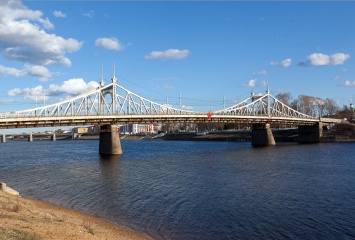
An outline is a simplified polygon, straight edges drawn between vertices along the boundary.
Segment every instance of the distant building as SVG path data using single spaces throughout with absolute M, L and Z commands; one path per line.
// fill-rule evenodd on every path
M 86 127 L 77 127 L 72 129 L 72 133 L 81 134 L 82 134 L 88 133 L 88 128 Z
M 95 125 L 93 126 L 89 126 L 88 129 L 88 134 L 99 134 L 100 130 L 100 126 L 99 125 Z
M 120 133 L 123 134 L 140 134 L 144 133 L 145 134 L 154 133 L 154 125 L 152 124 L 128 124 L 120 127 Z

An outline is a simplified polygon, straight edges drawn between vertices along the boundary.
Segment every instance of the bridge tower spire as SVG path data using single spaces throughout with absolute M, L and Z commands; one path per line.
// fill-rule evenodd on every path
M 267 94 L 267 113 L 269 117 L 271 116 L 270 113 L 270 92 L 268 82 L 266 82 L 267 88 L 266 92 Z
M 102 65 L 101 72 L 100 83 L 100 87 L 103 87 L 104 85 L 103 71 L 103 67 Z
M 252 88 L 251 95 L 252 103 L 254 101 L 255 97 L 254 98 L 255 95 L 254 90 L 254 86 L 250 87 Z
M 116 76 L 116 72 L 115 65 L 114 63 L 113 70 L 113 76 L 111 80 L 112 80 L 112 83 L 116 83 L 117 79 Z

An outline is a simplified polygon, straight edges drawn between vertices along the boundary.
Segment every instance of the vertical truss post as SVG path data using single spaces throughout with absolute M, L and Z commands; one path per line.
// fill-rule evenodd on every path
M 127 94 L 127 102 L 126 100 L 127 106 L 127 114 L 130 114 L 130 98 L 131 96 L 129 92 Z
M 267 86 L 267 92 L 266 90 L 267 96 L 267 114 L 270 118 L 270 91 L 268 85 Z
M 112 115 L 115 115 L 117 111 L 117 107 L 115 106 L 117 106 L 116 101 L 117 101 L 116 96 L 116 85 L 117 79 L 115 75 L 115 65 L 113 71 L 112 84 L 113 82 L 112 89 Z
M 252 115 L 256 115 L 255 112 L 255 104 L 253 103 L 254 101 L 254 87 L 252 87 L 251 97 L 252 105 Z

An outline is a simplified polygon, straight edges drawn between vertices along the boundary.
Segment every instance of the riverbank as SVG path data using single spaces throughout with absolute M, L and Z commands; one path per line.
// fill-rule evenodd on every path
M 0 239 L 30 239 L 34 240 L 45 239 L 63 239 L 67 240 L 88 239 L 110 239 L 114 240 L 119 239 L 141 240 L 150 238 L 140 235 L 133 231 L 106 221 L 98 217 L 87 215 L 78 211 L 51 204 L 37 200 L 25 198 L 13 195 L 0 191 Z
M 158 139 L 165 140 L 178 140 L 201 141 L 236 141 L 238 142 L 251 141 L 252 135 L 252 130 L 240 130 L 238 131 L 224 131 L 206 132 L 206 134 L 186 133 L 178 133 L 168 134 L 164 136 Z M 355 142 L 355 124 L 349 123 L 344 122 L 344 123 L 337 124 L 328 130 L 323 128 L 322 134 L 320 138 L 320 142 Z M 298 128 L 293 128 L 289 129 L 272 129 L 273 136 L 276 142 L 298 142 Z
M 197 134 L 193 132 L 191 133 L 182 133 L 168 134 L 158 139 L 167 140 L 178 140 L 201 141 L 231 141 L 240 142 L 251 141 L 252 135 L 252 130 L 239 130 L 237 131 L 223 131 L 205 132 L 205 134 Z M 277 129 L 273 131 L 274 138 L 278 142 L 293 142 L 297 141 L 298 129 Z

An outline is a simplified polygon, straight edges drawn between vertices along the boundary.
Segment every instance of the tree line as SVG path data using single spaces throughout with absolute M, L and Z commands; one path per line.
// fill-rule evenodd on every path
M 299 95 L 297 99 L 293 99 L 291 94 L 287 92 L 288 93 L 280 93 L 275 96 L 279 101 L 292 108 L 306 114 L 311 116 L 335 118 L 343 119 L 345 118 L 351 122 L 355 121 L 354 109 L 350 109 L 350 106 L 344 105 L 340 108 L 334 99 L 328 98 L 324 99 L 312 96 L 304 95 Z

